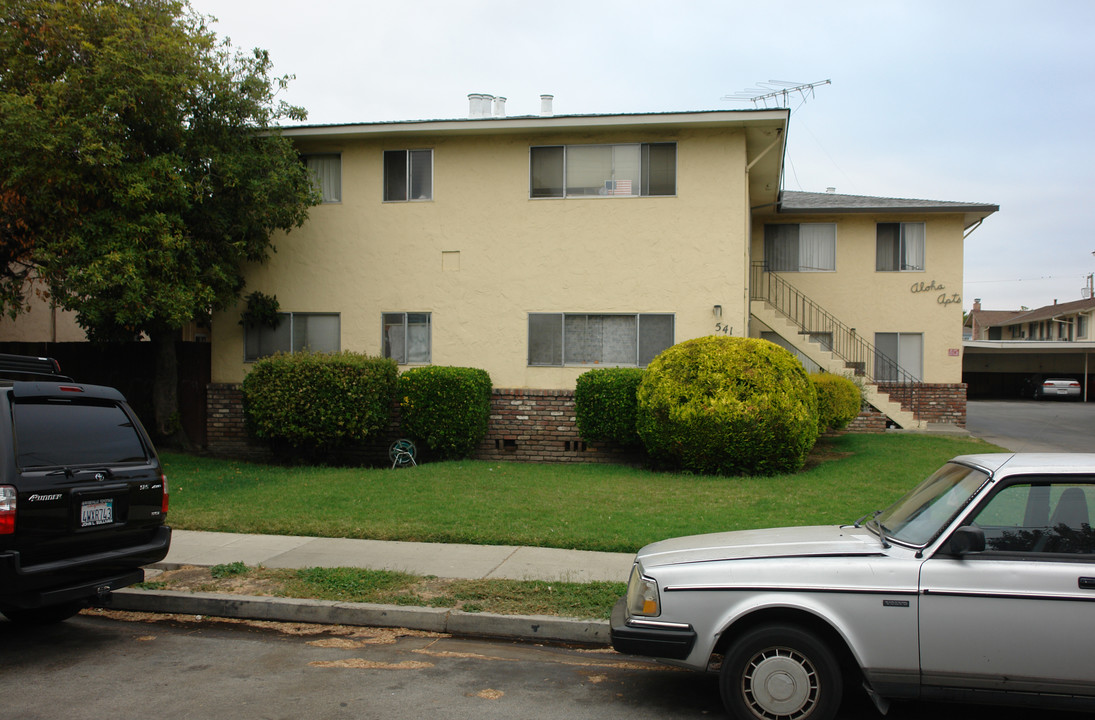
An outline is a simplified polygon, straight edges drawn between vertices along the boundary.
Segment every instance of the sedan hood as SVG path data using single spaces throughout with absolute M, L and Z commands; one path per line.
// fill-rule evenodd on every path
M 726 532 L 675 538 L 653 543 L 641 549 L 635 558 L 646 567 L 750 558 L 867 555 L 878 555 L 882 553 L 882 546 L 877 536 L 861 527 L 847 526 L 809 526 Z

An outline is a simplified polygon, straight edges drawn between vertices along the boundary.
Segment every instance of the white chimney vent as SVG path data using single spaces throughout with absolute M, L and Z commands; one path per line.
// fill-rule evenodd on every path
M 541 100 L 541 105 L 540 116 L 553 116 L 553 111 L 552 104 L 554 96 L 549 94 L 543 94 L 540 96 Z
M 507 98 L 500 96 L 493 97 L 494 109 L 494 115 L 497 117 L 505 117 L 505 103 Z
M 826 188 L 826 192 L 830 194 L 832 194 L 836 192 L 836 188 L 831 186 Z
M 491 103 L 494 96 L 478 93 L 473 93 L 468 95 L 469 103 L 469 118 L 478 118 L 489 117 L 491 114 Z

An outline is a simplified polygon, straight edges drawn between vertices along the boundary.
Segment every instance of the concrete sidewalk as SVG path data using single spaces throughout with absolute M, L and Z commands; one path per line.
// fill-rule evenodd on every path
M 161 565 L 173 567 L 184 565 L 212 566 L 240 561 L 248 565 L 275 568 L 342 567 L 400 571 L 445 578 L 538 580 L 580 582 L 601 581 L 627 581 L 634 557 L 631 553 L 608 553 L 535 547 L 416 543 L 408 542 L 239 534 L 174 530 L 170 552 Z
M 167 569 L 187 565 L 210 566 L 237 562 L 274 568 L 341 567 L 394 570 L 446 578 L 538 580 L 576 582 L 627 580 L 634 557 L 631 553 L 606 553 L 517 546 L 485 546 L 258 535 L 175 530 L 169 555 L 147 573 L 151 581 L 157 568 Z M 442 608 L 381 605 L 317 600 L 155 590 L 127 589 L 114 592 L 108 607 L 121 610 L 289 622 L 397 627 L 469 636 L 602 645 L 610 643 L 609 622 L 545 616 L 517 616 L 465 612 Z

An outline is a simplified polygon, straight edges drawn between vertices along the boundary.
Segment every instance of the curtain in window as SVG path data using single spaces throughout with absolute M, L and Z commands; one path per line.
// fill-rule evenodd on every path
M 765 234 L 764 257 L 768 272 L 797 271 L 799 266 L 799 226 L 794 224 L 784 224 L 780 225 L 765 225 Z
M 568 146 L 566 150 L 566 192 L 567 196 L 578 195 L 601 195 L 606 193 L 606 183 L 612 181 L 613 155 L 613 146 Z
M 563 364 L 562 356 L 563 338 L 563 315 L 559 313 L 530 313 L 528 327 L 529 346 L 528 355 L 528 365 L 533 366 L 559 366 Z
M 924 223 L 903 223 L 900 225 L 901 231 L 901 243 L 903 252 L 902 261 L 902 270 L 923 270 L 925 266 L 925 236 L 926 232 Z
M 430 359 L 430 315 L 426 313 L 407 313 L 406 333 L 407 363 L 428 363 Z
M 639 349 L 638 364 L 645 367 L 660 353 L 674 344 L 674 316 L 670 314 L 644 314 L 639 316 Z
M 409 200 L 427 200 L 432 199 L 432 150 L 416 150 L 410 152 L 410 189 Z
M 876 271 L 895 271 L 899 269 L 897 259 L 899 255 L 900 243 L 900 226 L 896 223 L 878 223 L 876 231 Z
M 671 143 L 642 144 L 643 187 L 642 196 L 664 196 L 676 194 L 676 143 Z
M 407 151 L 385 151 L 383 155 L 384 169 L 384 201 L 401 201 L 407 199 Z
M 799 224 L 798 250 L 798 271 L 835 271 L 835 250 L 836 228 L 835 224 Z
M 320 190 L 323 202 L 341 202 L 341 160 L 340 155 L 334 154 L 304 156 L 307 169 L 312 173 L 315 185 Z
M 876 355 L 875 364 L 875 380 L 881 382 L 894 382 L 906 379 L 910 376 L 916 381 L 922 381 L 923 374 L 922 359 L 923 336 L 919 333 L 876 333 L 875 338 Z M 900 373 L 898 369 L 903 370 L 905 374 Z
M 530 197 L 564 197 L 564 149 L 561 145 L 556 147 L 534 147 L 530 149 Z
M 340 347 L 340 327 L 339 316 L 334 314 L 307 314 L 295 313 L 292 317 L 292 352 L 306 351 L 329 353 L 338 351 Z

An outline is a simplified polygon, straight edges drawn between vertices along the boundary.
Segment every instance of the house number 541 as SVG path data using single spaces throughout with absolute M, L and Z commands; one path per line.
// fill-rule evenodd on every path
M 733 326 L 728 326 L 720 322 L 716 324 L 716 334 L 731 335 L 733 332 Z

